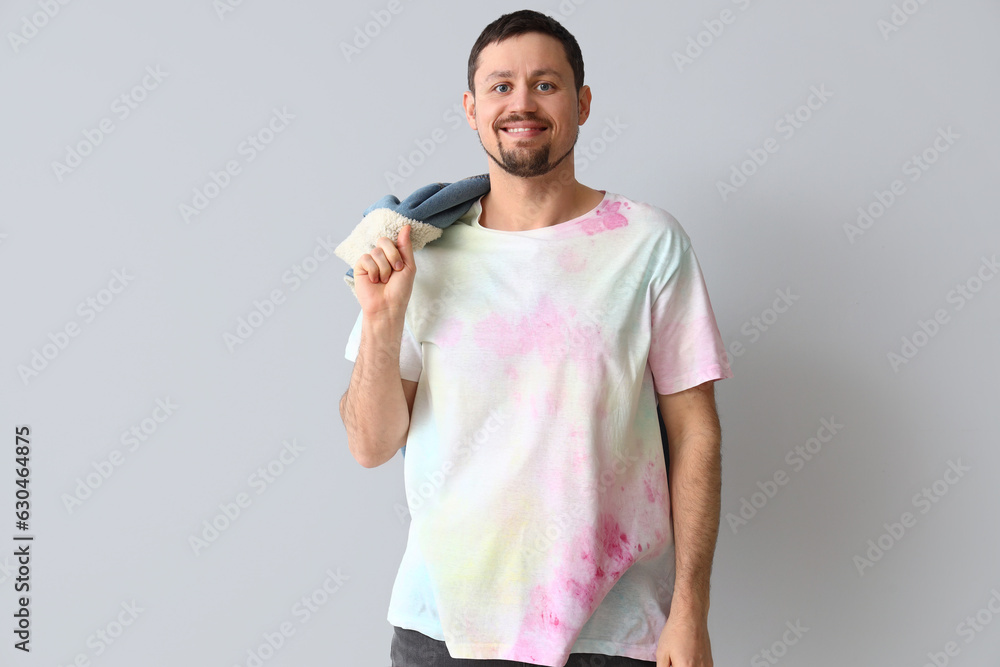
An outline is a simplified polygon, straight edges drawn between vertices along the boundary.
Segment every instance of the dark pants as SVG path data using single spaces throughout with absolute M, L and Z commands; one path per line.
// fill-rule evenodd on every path
M 391 643 L 391 667 L 531 667 L 531 663 L 494 659 L 483 660 L 452 658 L 447 649 L 445 642 L 431 638 L 417 631 L 394 626 L 394 633 Z M 655 662 L 620 656 L 610 656 L 592 653 L 571 653 L 565 667 L 655 667 Z

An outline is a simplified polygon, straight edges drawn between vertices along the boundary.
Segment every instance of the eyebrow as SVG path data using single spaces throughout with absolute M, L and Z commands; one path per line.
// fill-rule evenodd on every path
M 558 72 L 551 68 L 540 68 L 542 69 L 537 69 L 529 74 L 532 78 L 544 75 L 549 75 L 561 80 L 563 79 Z M 509 78 L 514 76 L 513 72 L 509 70 L 505 70 L 501 71 L 494 71 L 483 80 L 487 82 L 494 78 L 500 77 Z

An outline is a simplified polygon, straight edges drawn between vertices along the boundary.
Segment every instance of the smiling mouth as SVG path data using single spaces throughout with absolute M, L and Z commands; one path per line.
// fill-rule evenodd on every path
M 501 128 L 501 131 L 510 136 L 516 138 L 529 138 L 538 136 L 547 129 L 543 127 L 538 128 Z

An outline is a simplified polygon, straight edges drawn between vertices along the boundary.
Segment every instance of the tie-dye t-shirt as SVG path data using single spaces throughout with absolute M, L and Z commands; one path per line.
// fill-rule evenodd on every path
M 419 381 L 403 458 L 404 484 L 411 518 L 407 545 L 394 583 L 387 617 L 390 623 L 444 641 L 453 658 L 499 659 L 562 667 L 574 651 L 653 660 L 674 591 L 675 557 L 666 469 L 655 394 L 669 394 L 732 375 L 698 261 L 680 222 L 663 209 L 606 191 L 602 203 L 585 215 L 548 227 L 524 231 L 491 230 L 478 225 L 481 202 L 415 254 L 417 272 L 407 312 L 400 357 L 401 378 Z M 347 344 L 346 358 L 356 359 L 362 319 L 360 314 Z

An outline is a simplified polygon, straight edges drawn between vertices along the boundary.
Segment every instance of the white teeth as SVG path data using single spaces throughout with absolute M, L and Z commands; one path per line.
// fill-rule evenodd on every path
M 542 128 L 503 128 L 508 132 L 522 132 L 532 130 L 539 130 Z

